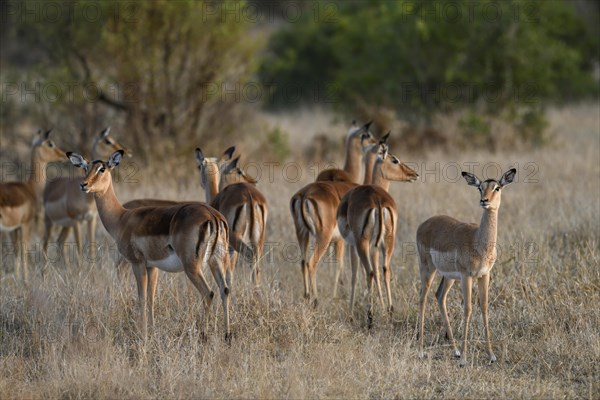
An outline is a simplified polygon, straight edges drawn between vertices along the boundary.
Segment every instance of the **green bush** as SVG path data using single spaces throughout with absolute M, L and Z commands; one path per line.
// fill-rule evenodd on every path
M 312 13 L 273 36 L 266 56 L 260 70 L 261 79 L 275 88 L 272 107 L 296 107 L 297 101 L 286 96 L 285 90 L 299 86 L 304 87 L 302 101 L 329 100 L 337 107 L 352 113 L 358 113 L 362 104 L 396 109 L 400 116 L 412 122 L 429 119 L 433 113 L 471 107 L 496 116 L 509 106 L 539 111 L 547 101 L 560 102 L 597 94 L 598 86 L 592 75 L 593 65 L 597 62 L 598 40 L 575 12 L 573 4 L 561 1 L 534 2 L 511 0 L 505 1 L 483 0 L 477 2 L 449 0 L 431 1 L 399 1 L 376 0 L 367 2 L 323 2 L 321 7 L 311 7 Z M 324 9 L 331 9 L 333 4 L 336 12 L 325 16 Z M 590 12 L 599 12 L 596 5 L 588 4 Z M 313 88 L 325 96 L 315 97 Z

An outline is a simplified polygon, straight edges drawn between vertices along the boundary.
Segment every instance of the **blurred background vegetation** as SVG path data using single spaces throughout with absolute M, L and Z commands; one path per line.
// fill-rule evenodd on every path
M 324 108 L 344 119 L 374 119 L 379 130 L 401 130 L 403 144 L 412 152 L 428 147 L 487 147 L 493 150 L 516 142 L 534 147 L 547 144 L 545 110 L 548 106 L 598 97 L 600 9 L 596 1 L 439 0 L 435 1 L 225 1 L 163 0 L 126 2 L 79 0 L 71 3 L 18 0 L 1 2 L 0 74 L 2 81 L 1 126 L 3 150 L 23 136 L 22 131 L 52 126 L 71 140 L 70 145 L 88 150 L 91 135 L 110 124 L 142 159 L 190 153 L 200 142 L 205 147 L 219 149 L 234 141 L 259 144 L 276 159 L 289 157 L 285 132 L 260 117 L 266 113 L 282 113 L 302 107 Z

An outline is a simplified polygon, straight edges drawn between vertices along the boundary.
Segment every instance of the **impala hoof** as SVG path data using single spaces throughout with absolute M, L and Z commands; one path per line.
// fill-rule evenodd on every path
M 495 355 L 493 353 L 490 357 L 490 364 L 496 363 L 497 361 L 497 359 Z
M 462 368 L 464 368 L 466 365 L 466 359 L 461 359 L 459 363 L 459 367 Z
M 459 350 L 454 350 L 453 353 L 453 357 L 458 358 L 462 357 L 461 356 L 461 354 Z

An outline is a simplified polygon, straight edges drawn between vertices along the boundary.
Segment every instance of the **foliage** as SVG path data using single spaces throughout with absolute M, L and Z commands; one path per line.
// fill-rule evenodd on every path
M 174 139 L 180 144 L 208 133 L 221 132 L 232 128 L 226 118 L 220 118 L 221 124 L 206 126 L 207 116 L 212 105 L 220 112 L 226 112 L 240 102 L 238 94 L 224 97 L 222 89 L 233 82 L 238 85 L 245 83 L 255 67 L 253 58 L 259 41 L 247 35 L 248 25 L 209 7 L 240 7 L 241 2 L 227 1 L 219 3 L 187 0 L 174 2 L 161 0 L 132 2 L 92 1 L 72 2 L 72 13 L 63 12 L 59 21 L 38 16 L 21 18 L 17 24 L 18 36 L 43 55 L 38 66 L 41 78 L 47 82 L 75 82 L 76 95 L 69 106 L 85 103 L 99 103 L 125 116 L 125 128 L 142 151 L 148 149 L 150 141 L 163 137 Z M 37 1 L 25 1 L 23 7 L 35 10 Z M 95 10 L 97 17 L 92 17 L 90 10 Z
M 341 108 L 355 112 L 365 105 L 392 108 L 414 123 L 438 111 L 444 112 L 465 107 L 474 107 L 477 111 L 497 115 L 505 108 L 522 107 L 537 113 L 547 101 L 561 102 L 597 93 L 598 85 L 592 76 L 592 68 L 597 61 L 599 41 L 576 14 L 573 5 L 562 1 L 531 2 L 482 0 L 477 2 L 461 1 L 380 1 L 365 2 L 336 2 L 336 15 L 312 14 L 275 35 L 270 42 L 270 51 L 260 70 L 262 80 L 278 87 L 273 96 L 275 106 L 289 106 L 282 91 L 290 86 L 319 87 Z M 589 9 L 597 14 L 597 7 L 590 4 Z M 305 96 L 304 101 L 313 101 L 315 97 Z M 324 2 L 321 11 L 332 2 Z

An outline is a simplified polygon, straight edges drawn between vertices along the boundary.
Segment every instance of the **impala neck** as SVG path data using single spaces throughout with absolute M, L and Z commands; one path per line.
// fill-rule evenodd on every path
M 352 177 L 352 182 L 359 182 L 360 176 L 360 168 L 362 153 L 362 149 L 356 149 L 355 143 L 352 143 L 357 139 L 353 138 L 348 138 L 346 145 L 346 153 L 345 164 L 343 169 Z
M 34 148 L 32 152 L 30 168 L 30 175 L 27 181 L 27 185 L 32 188 L 38 198 L 41 198 L 42 193 L 46 183 L 46 169 L 48 162 L 41 159 L 40 158 Z
M 105 228 L 116 242 L 119 236 L 119 221 L 122 215 L 125 210 L 117 198 L 114 191 L 112 179 L 108 188 L 104 193 L 94 193 L 96 204 L 100 218 Z
M 365 185 L 372 184 L 373 182 L 373 178 L 374 166 L 376 158 L 370 151 L 364 158 L 365 169 L 365 173 L 363 183 Z
M 475 237 L 475 249 L 479 255 L 487 254 L 494 250 L 495 250 L 497 238 L 497 222 L 498 210 L 484 209 L 480 224 Z
M 389 192 L 390 181 L 383 176 L 383 172 L 381 169 L 381 163 L 375 163 L 375 164 L 372 170 L 372 181 L 370 184 L 381 187 L 382 188 L 387 192 Z
M 206 203 L 210 204 L 217 195 L 219 191 L 219 174 L 213 173 L 206 176 L 206 178 L 204 187 L 205 189 Z

